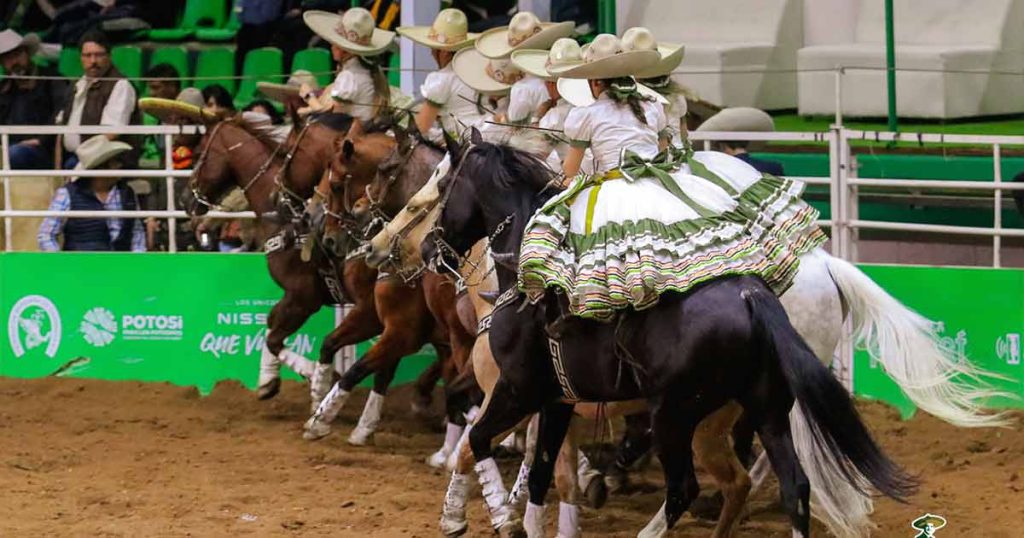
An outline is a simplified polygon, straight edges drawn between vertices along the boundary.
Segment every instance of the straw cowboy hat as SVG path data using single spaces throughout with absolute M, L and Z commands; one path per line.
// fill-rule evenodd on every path
M 928 513 L 916 519 L 911 523 L 911 527 L 920 531 L 925 531 L 927 529 L 933 532 L 946 526 L 947 522 L 944 517 Z M 926 536 L 930 536 L 930 534 L 925 534 Z
M 635 27 L 627 30 L 622 36 L 623 50 L 648 50 L 650 43 L 655 42 L 655 47 L 660 56 L 659 62 L 651 68 L 634 73 L 635 78 L 642 79 L 660 77 L 670 74 L 683 60 L 685 49 L 684 45 L 667 43 L 657 43 L 654 39 L 653 33 L 646 27 Z
M 558 39 L 568 37 L 574 30 L 574 23 L 570 21 L 558 23 L 542 23 L 533 12 L 523 11 L 513 16 L 508 27 L 493 28 L 479 35 L 475 43 L 475 47 L 480 53 L 489 58 L 505 58 L 517 50 L 536 49 L 548 49 Z
M 76 151 L 79 161 L 76 170 L 85 170 L 96 169 L 114 157 L 131 150 L 133 147 L 126 143 L 118 141 L 111 141 L 104 135 L 96 135 L 86 140 L 79 145 Z
M 638 72 L 642 72 L 655 66 L 661 58 L 656 49 L 657 45 L 652 36 L 648 42 L 630 42 L 627 49 L 619 38 L 611 34 L 599 34 L 593 41 L 582 49 L 582 56 L 579 61 L 563 65 L 549 67 L 548 71 L 559 78 L 590 79 L 604 79 L 631 76 Z M 635 37 L 641 38 L 646 36 L 640 34 Z
M 512 53 L 511 60 L 519 69 L 531 75 L 548 80 L 554 80 L 558 78 L 549 72 L 548 68 L 552 66 L 559 66 L 578 63 L 582 58 L 581 46 L 574 40 L 570 38 L 560 38 L 551 45 L 550 51 L 544 50 L 518 50 Z
M 261 81 L 257 83 L 257 90 L 270 99 L 279 102 L 284 102 L 293 97 L 298 97 L 302 85 L 305 84 L 313 90 L 319 90 L 319 85 L 314 75 L 310 72 L 306 70 L 295 70 L 285 84 L 266 82 Z
M 36 34 L 28 34 L 23 37 L 15 31 L 10 29 L 0 32 L 0 55 L 11 52 L 20 47 L 24 47 L 30 56 L 35 54 L 38 50 L 41 42 Z
M 157 118 L 162 122 L 175 121 L 194 124 L 205 124 L 217 121 L 219 117 L 206 109 L 193 103 L 195 96 L 184 91 L 174 100 L 159 98 L 142 98 L 138 100 L 138 106 L 140 110 Z
M 508 93 L 514 83 L 522 78 L 524 74 L 508 59 L 499 59 L 487 58 L 474 48 L 467 48 L 458 52 L 453 59 L 452 67 L 457 76 L 467 85 L 477 92 L 488 95 L 499 95 Z
M 355 7 L 349 9 L 342 15 L 316 10 L 307 11 L 303 15 L 303 20 L 309 28 L 322 38 L 346 51 L 359 56 L 374 56 L 382 53 L 391 45 L 395 36 L 394 32 L 376 28 L 376 21 L 370 12 L 363 8 Z
M 724 131 L 737 132 L 770 132 L 775 130 L 774 121 L 770 115 L 759 109 L 748 107 L 735 107 L 724 109 L 703 122 L 696 130 L 714 132 Z
M 464 13 L 460 10 L 453 8 L 447 8 L 439 12 L 431 26 L 408 26 L 396 28 L 397 33 L 431 49 L 454 51 L 470 46 L 479 35 L 475 33 L 468 33 L 468 22 Z

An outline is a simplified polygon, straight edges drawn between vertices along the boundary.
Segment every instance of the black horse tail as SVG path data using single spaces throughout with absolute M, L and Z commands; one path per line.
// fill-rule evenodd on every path
M 756 331 L 779 367 L 808 423 L 817 449 L 826 453 L 825 459 L 832 460 L 845 480 L 862 494 L 867 495 L 864 485 L 868 483 L 887 496 L 902 502 L 916 491 L 919 482 L 886 456 L 875 442 L 860 417 L 847 390 L 818 359 L 792 325 L 779 300 L 765 288 L 745 291 L 745 295 Z

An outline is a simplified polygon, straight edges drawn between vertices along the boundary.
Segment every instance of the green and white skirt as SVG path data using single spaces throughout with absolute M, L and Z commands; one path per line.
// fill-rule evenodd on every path
M 520 257 L 520 288 L 533 300 L 553 286 L 568 296 L 572 313 L 585 318 L 608 319 L 617 311 L 629 307 L 639 310 L 653 306 L 665 291 L 685 292 L 706 280 L 731 275 L 758 275 L 779 295 L 787 289 L 798 268 L 798 257 L 822 244 L 827 238 L 815 224 L 819 212 L 801 200 L 803 183 L 760 173 L 739 159 L 717 152 L 697 152 L 685 157 L 681 152 L 663 152 L 650 161 L 626 152 L 621 167 L 603 174 L 577 177 L 570 188 L 544 205 L 527 225 Z

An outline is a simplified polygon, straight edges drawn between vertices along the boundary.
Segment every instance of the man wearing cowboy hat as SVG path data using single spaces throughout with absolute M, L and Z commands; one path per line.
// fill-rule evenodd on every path
M 136 218 L 71 218 L 47 217 L 41 225 L 37 238 L 41 251 L 128 251 L 141 252 L 146 250 L 146 236 L 141 220 Z M 108 177 L 82 177 L 59 188 L 49 206 L 49 211 L 67 211 L 71 210 L 104 211 L 135 210 L 138 206 L 134 191 L 118 178 Z M 124 166 L 124 158 L 132 148 L 127 143 L 110 140 L 101 134 L 85 140 L 78 148 L 79 163 L 76 169 L 118 169 Z M 63 248 L 57 241 L 58 234 L 63 236 Z
M 33 34 L 24 37 L 12 30 L 0 31 L 0 64 L 5 72 L 11 75 L 0 82 L 0 125 L 52 125 L 57 111 L 66 98 L 67 84 L 63 81 L 52 79 L 37 80 L 16 78 L 23 76 L 57 76 L 57 72 L 50 67 L 39 67 L 30 60 L 39 48 L 39 39 Z M 55 137 L 30 134 L 26 135 L 10 135 L 10 164 L 13 169 L 41 169 L 51 167 Z

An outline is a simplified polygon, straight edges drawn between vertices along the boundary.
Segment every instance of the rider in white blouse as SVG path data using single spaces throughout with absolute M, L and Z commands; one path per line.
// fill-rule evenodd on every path
M 377 107 L 375 103 L 377 94 L 371 72 L 357 56 L 353 56 L 344 61 L 330 89 L 329 94 L 335 101 L 335 111 L 344 112 L 365 123 L 375 117 L 377 113 Z
M 629 106 L 614 101 L 603 87 L 604 82 L 592 81 L 592 85 L 602 89 L 595 103 L 589 106 L 573 108 L 568 112 L 565 122 L 565 135 L 569 141 L 570 147 L 563 165 L 563 170 L 567 179 L 571 179 L 579 172 L 585 149 L 589 147 L 593 154 L 595 162 L 595 172 L 600 173 L 619 167 L 623 150 L 629 150 L 646 159 L 654 157 L 664 146 L 664 140 L 659 140 L 658 134 L 666 128 L 666 119 L 661 105 L 651 101 L 640 102 L 647 123 L 641 123 Z
M 506 122 L 516 124 L 531 124 L 539 119 L 536 114 L 541 105 L 549 100 L 549 94 L 544 80 L 527 73 L 523 78 L 513 84 L 510 92 L 508 110 L 506 114 Z

